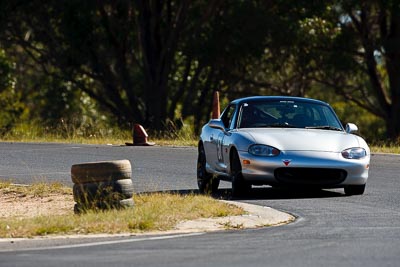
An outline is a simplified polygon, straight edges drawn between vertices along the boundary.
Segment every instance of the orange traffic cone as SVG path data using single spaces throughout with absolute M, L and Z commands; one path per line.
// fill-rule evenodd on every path
M 127 145 L 140 146 L 152 146 L 156 144 L 152 142 L 148 142 L 147 139 L 148 135 L 144 128 L 139 124 L 134 124 L 133 131 L 133 144 L 131 143 L 126 143 Z
M 219 92 L 217 91 L 214 92 L 213 101 L 213 106 L 212 115 L 212 119 L 218 119 L 220 116 L 220 107 L 219 96 Z

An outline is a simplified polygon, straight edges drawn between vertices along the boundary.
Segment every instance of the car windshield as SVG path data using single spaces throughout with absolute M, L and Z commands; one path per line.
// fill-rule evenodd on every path
M 333 130 L 342 131 L 343 129 L 339 120 L 331 108 L 325 105 L 311 102 L 291 100 L 292 101 L 255 101 L 242 104 L 239 112 L 238 123 L 239 128 L 255 128 L 259 127 L 290 128 L 302 128 L 328 130 Z

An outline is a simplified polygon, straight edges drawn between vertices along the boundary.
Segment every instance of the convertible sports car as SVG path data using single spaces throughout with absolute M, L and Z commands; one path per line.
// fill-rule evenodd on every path
M 232 196 L 239 196 L 248 193 L 253 185 L 287 186 L 321 188 L 344 188 L 345 195 L 360 195 L 364 193 L 368 175 L 370 159 L 370 150 L 364 139 L 354 134 L 358 129 L 355 124 L 349 123 L 344 127 L 329 104 L 313 99 L 294 97 L 285 97 L 262 96 L 238 99 L 230 103 L 222 113 L 219 119 L 211 119 L 202 129 L 198 146 L 197 179 L 199 189 L 201 193 L 217 191 L 221 179 L 232 182 Z

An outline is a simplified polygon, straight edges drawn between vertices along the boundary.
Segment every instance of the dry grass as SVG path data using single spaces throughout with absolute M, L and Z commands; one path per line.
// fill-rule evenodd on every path
M 371 146 L 371 151 L 374 153 L 387 153 L 400 154 L 400 145 L 382 145 L 380 146 Z
M 34 123 L 29 124 L 23 123 L 15 126 L 12 130 L 1 137 L 0 141 L 17 142 L 46 142 L 65 143 L 92 144 L 107 144 L 120 145 L 133 142 L 132 130 L 124 130 L 103 125 L 93 124 L 88 124 L 76 126 L 72 123 L 69 123 L 63 122 L 49 129 L 48 127 Z M 154 142 L 158 145 L 179 146 L 193 146 L 197 144 L 197 134 L 194 134 L 193 130 L 189 125 L 185 124 L 180 128 L 173 124 L 169 124 L 168 129 L 162 132 L 155 132 L 147 129 L 149 136 L 148 141 Z
M 29 237 L 50 235 L 107 233 L 111 234 L 122 233 L 134 233 L 150 231 L 162 231 L 172 229 L 178 222 L 200 218 L 208 218 L 243 214 L 243 210 L 235 206 L 220 202 L 210 197 L 192 194 L 184 195 L 163 193 L 134 195 L 135 207 L 119 210 L 92 211 L 79 215 L 74 214 L 73 209 L 74 204 L 71 189 L 55 184 L 37 184 L 30 186 L 16 186 L 9 183 L 0 182 L 0 201 L 2 208 L 0 215 L 0 238 Z
M 40 138 L 42 137 L 28 138 L 4 138 L 0 141 L 9 142 L 38 142 L 38 143 L 42 142 L 65 143 L 82 144 L 105 145 L 124 145 L 127 143 L 133 143 L 132 137 L 127 136 L 127 138 L 120 138 L 116 137 L 116 138 L 111 137 L 105 138 L 98 138 L 94 137 L 90 138 L 75 138 L 69 139 L 53 137 L 46 137 Z M 177 139 L 155 138 L 148 138 L 148 141 L 156 144 L 162 146 L 197 146 L 198 140 L 194 138 L 188 139 Z

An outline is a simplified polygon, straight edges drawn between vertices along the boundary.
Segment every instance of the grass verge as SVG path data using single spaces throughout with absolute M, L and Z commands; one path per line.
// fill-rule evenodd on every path
M 50 128 L 40 124 L 34 122 L 30 123 L 22 123 L 17 125 L 8 132 L 0 137 L 0 141 L 15 142 L 51 142 L 93 144 L 105 144 L 122 145 L 126 143 L 133 143 L 133 138 L 132 131 L 115 127 L 111 127 L 100 124 L 84 124 L 79 126 L 69 123 L 61 123 Z M 193 146 L 197 145 L 198 138 L 189 125 L 185 124 L 180 128 L 173 124 L 169 124 L 167 131 L 157 132 L 149 130 L 149 141 L 154 142 L 158 145 L 183 146 Z
M 372 148 L 371 149 L 372 153 L 387 153 L 400 154 L 400 145 L 374 145 L 370 147 Z
M 74 214 L 73 209 L 74 204 L 71 189 L 59 184 L 50 184 L 40 183 L 29 186 L 17 186 L 7 182 L 0 182 L 0 200 L 6 202 L 7 197 L 13 196 L 13 209 L 18 205 L 30 204 L 39 205 L 49 205 L 56 208 L 59 202 L 54 201 L 54 196 L 61 196 L 66 197 L 59 203 L 67 204 L 68 208 L 59 214 L 55 215 L 47 207 L 39 214 L 29 217 L 29 209 L 22 215 L 16 216 L 11 213 L 7 216 L 0 217 L 0 238 L 11 238 L 56 235 L 105 233 L 109 234 L 126 233 L 136 233 L 152 231 L 163 231 L 173 229 L 176 224 L 181 221 L 202 218 L 218 217 L 244 214 L 243 210 L 233 205 L 226 204 L 207 196 L 191 194 L 183 195 L 166 193 L 138 194 L 134 196 L 135 207 L 120 210 L 92 211 L 78 215 Z
M 94 137 L 78 138 L 80 137 L 72 138 L 65 138 L 54 136 L 37 137 L 31 138 L 27 137 L 23 138 L 9 137 L 0 139 L 1 142 L 42 142 L 49 143 L 47 142 L 60 143 L 87 144 L 98 145 L 105 145 L 109 144 L 116 145 L 124 145 L 127 143 L 133 143 L 132 137 L 128 135 L 124 137 Z M 164 146 L 197 146 L 198 139 L 194 138 L 181 138 L 175 139 L 155 137 L 156 138 L 149 138 L 148 141 L 153 142 L 157 145 Z

